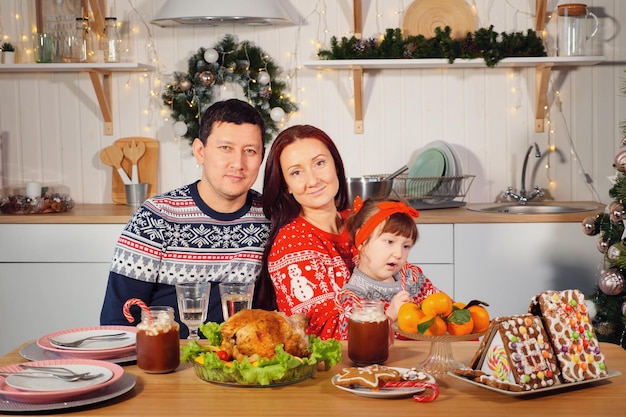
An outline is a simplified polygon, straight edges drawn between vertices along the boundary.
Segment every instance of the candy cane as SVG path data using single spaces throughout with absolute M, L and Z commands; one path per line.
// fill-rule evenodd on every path
M 354 305 L 361 306 L 361 302 L 359 298 L 353 291 L 349 290 L 341 290 L 336 293 L 334 301 L 337 309 L 341 312 L 345 314 L 345 309 L 341 302 L 344 297 L 349 297 Z
M 132 305 L 138 305 L 145 314 L 152 320 L 152 319 L 149 307 L 141 300 L 137 298 L 131 298 L 124 303 L 123 310 L 123 314 L 130 324 L 134 321 L 134 317 L 132 315 L 129 310 Z
M 414 395 L 413 397 L 414 401 L 419 402 L 430 402 L 435 400 L 439 395 L 439 388 L 437 384 L 429 383 L 425 382 L 421 382 L 416 386 L 420 386 L 426 389 L 431 389 L 433 392 L 429 395 Z

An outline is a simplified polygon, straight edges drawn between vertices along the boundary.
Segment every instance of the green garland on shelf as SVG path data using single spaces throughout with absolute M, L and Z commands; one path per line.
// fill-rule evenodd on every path
M 188 61 L 188 73 L 174 72 L 174 81 L 167 85 L 162 97 L 164 104 L 170 108 L 176 134 L 186 139 L 191 143 L 199 134 L 199 125 L 200 117 L 213 101 L 213 86 L 228 83 L 239 84 L 248 100 L 260 113 L 266 125 L 264 136 L 265 143 L 269 142 L 278 131 L 280 122 L 286 114 L 297 111 L 297 105 L 290 100 L 285 93 L 287 83 L 279 77 L 281 71 L 272 58 L 260 48 L 247 41 L 238 43 L 232 35 L 227 35 L 212 48 L 200 48 Z
M 509 57 L 536 57 L 547 56 L 542 39 L 530 28 L 527 33 L 517 32 L 508 34 L 504 32 L 500 33 L 493 31 L 493 26 L 479 29 L 473 33 L 468 33 L 464 39 L 457 40 L 451 38 L 451 28 L 447 26 L 443 30 L 439 27 L 435 28 L 435 37 L 427 39 L 422 35 L 403 37 L 401 29 L 387 29 L 381 41 L 375 38 L 361 39 L 343 37 L 340 42 L 334 35 L 331 39 L 331 48 L 327 50 L 321 50 L 317 53 L 319 58 L 332 60 L 353 59 L 407 59 L 446 58 L 451 64 L 456 59 L 468 59 L 483 58 L 488 67 L 495 67 L 500 60 Z

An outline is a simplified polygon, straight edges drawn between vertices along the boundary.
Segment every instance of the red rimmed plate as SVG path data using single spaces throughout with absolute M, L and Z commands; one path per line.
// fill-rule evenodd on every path
M 96 360 L 130 356 L 134 354 L 136 349 L 135 343 L 131 341 L 132 345 L 127 341 L 101 341 L 97 342 L 100 349 L 83 350 L 74 348 L 70 349 L 57 347 L 50 343 L 48 339 L 65 338 L 69 338 L 67 335 L 78 338 L 90 335 L 111 333 L 111 331 L 122 331 L 127 332 L 135 338 L 137 329 L 133 326 L 94 326 L 82 328 L 69 329 L 48 334 L 43 336 L 37 340 L 37 345 L 43 349 L 61 354 L 66 357 L 71 358 L 92 359 Z M 119 346 L 119 343 L 120 343 L 126 346 Z
M 94 372 L 98 369 L 112 373 L 111 377 L 105 381 L 99 383 L 89 384 L 85 386 L 73 387 L 71 383 L 67 383 L 68 388 L 55 391 L 34 391 L 18 389 L 7 384 L 6 377 L 0 377 L 0 395 L 10 400 L 25 403 L 51 403 L 65 401 L 75 399 L 108 386 L 116 382 L 124 375 L 124 371 L 122 367 L 116 364 L 97 360 L 83 359 L 69 359 L 67 360 L 60 360 L 42 361 L 27 363 L 24 366 L 58 366 L 70 368 L 75 365 L 85 365 L 90 368 L 90 372 Z M 16 364 L 0 368 L 0 372 L 18 372 L 24 369 Z

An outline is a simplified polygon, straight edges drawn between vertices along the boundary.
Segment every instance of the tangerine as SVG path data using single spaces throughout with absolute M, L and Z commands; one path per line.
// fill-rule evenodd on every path
M 417 326 L 419 321 L 424 315 L 420 308 L 417 304 L 411 302 L 407 302 L 402 304 L 398 310 L 398 315 L 397 320 L 399 329 L 406 332 L 413 333 L 417 333 Z
M 443 292 L 438 292 L 428 296 L 423 300 L 421 304 L 421 308 L 425 315 L 428 316 L 442 315 L 446 317 L 452 313 L 453 307 L 453 302 L 452 298 Z
M 474 327 L 474 322 L 470 316 L 470 319 L 463 323 L 457 323 L 451 321 L 447 322 L 447 330 L 449 334 L 454 335 L 463 335 L 472 334 Z
M 490 317 L 487 309 L 479 305 L 473 305 L 468 308 L 470 312 L 471 317 L 474 323 L 473 333 L 480 333 L 486 331 L 489 326 L 490 322 Z
M 417 328 L 418 328 L 418 333 L 425 335 L 434 336 L 444 335 L 447 330 L 447 326 L 445 321 L 438 314 L 433 316 L 425 316 L 419 320 Z
M 454 335 L 464 335 L 472 333 L 474 327 L 474 323 L 472 319 L 469 311 L 465 309 L 455 309 L 451 315 L 447 319 L 447 330 L 449 334 Z

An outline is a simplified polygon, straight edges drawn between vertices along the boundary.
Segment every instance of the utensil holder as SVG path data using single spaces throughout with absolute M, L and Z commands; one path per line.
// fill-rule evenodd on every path
M 138 184 L 125 184 L 126 203 L 128 206 L 137 207 L 139 206 L 146 200 L 148 187 L 148 183 L 140 183 Z

